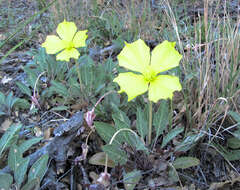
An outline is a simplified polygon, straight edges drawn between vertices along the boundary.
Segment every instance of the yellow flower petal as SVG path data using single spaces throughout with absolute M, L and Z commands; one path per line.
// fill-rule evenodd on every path
M 73 43 L 75 48 L 83 47 L 86 46 L 86 42 L 85 42 L 88 36 L 86 33 L 87 33 L 87 30 L 83 30 L 85 31 L 78 31 L 75 35 L 73 39 Z
M 78 51 L 76 50 L 78 49 L 73 48 L 71 49 L 66 49 L 61 52 L 56 56 L 56 60 L 65 61 L 69 61 L 71 57 L 72 58 L 78 59 L 79 55 L 80 55 Z
M 47 36 L 46 40 L 41 46 L 45 48 L 48 55 L 49 54 L 54 54 L 60 51 L 65 48 L 64 43 L 63 45 L 62 40 L 60 40 L 57 36 L 53 35 L 48 35 L 50 36 Z
M 156 103 L 159 99 L 168 99 L 168 98 L 172 99 L 174 90 L 175 91 L 180 91 L 182 88 L 178 77 L 174 76 L 166 75 L 159 75 L 154 81 L 150 83 L 149 88 L 149 100 L 150 100 Z
M 60 37 L 62 40 L 70 42 L 68 41 L 72 41 L 75 34 L 77 30 L 77 28 L 74 22 L 68 22 L 64 20 L 63 22 L 58 25 L 57 29 L 57 33 Z
M 139 72 L 143 73 L 146 68 L 150 63 L 150 49 L 145 43 L 143 40 L 140 39 L 132 43 L 125 43 L 126 45 L 123 49 L 118 56 L 119 65 L 128 69 Z
M 160 73 L 161 72 L 166 71 L 175 67 L 179 65 L 179 61 L 181 60 L 182 56 L 182 55 L 178 53 L 178 51 L 174 48 L 175 46 L 175 42 L 171 42 L 165 41 L 164 42 L 158 45 L 153 49 L 152 53 L 151 62 L 151 66 L 156 73 Z
M 125 92 L 128 96 L 128 101 L 132 100 L 133 99 L 137 96 L 141 94 L 142 94 L 147 91 L 148 87 L 148 82 L 145 81 L 143 76 L 141 75 L 139 75 L 129 72 L 125 73 L 120 73 L 113 81 L 118 83 L 120 87 L 120 89 L 119 93 Z

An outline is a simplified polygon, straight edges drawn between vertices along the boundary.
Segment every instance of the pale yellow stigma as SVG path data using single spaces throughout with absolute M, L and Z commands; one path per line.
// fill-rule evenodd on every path
M 153 69 L 152 70 L 151 66 L 148 66 L 143 74 L 145 81 L 150 82 L 152 82 L 156 79 L 157 75 Z
M 65 48 L 65 49 L 70 50 L 73 48 L 74 48 L 74 43 L 71 41 L 63 41 Z

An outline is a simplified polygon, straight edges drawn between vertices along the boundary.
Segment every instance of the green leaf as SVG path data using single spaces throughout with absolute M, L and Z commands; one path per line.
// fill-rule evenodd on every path
M 116 111 L 113 115 L 112 113 L 113 120 L 114 118 L 117 119 L 118 119 L 127 125 L 130 126 L 130 122 L 131 123 L 129 119 L 126 114 L 122 111 L 118 109 L 117 112 Z
M 51 110 L 52 111 L 64 111 L 69 109 L 69 107 L 67 106 L 62 105 L 62 106 L 53 107 Z
M 53 80 L 51 82 L 52 87 L 51 85 L 51 90 L 52 90 L 57 93 L 63 97 L 65 97 L 65 98 L 69 96 L 68 89 L 65 87 L 67 86 L 65 86 L 61 83 L 57 82 Z
M 14 103 L 14 107 L 16 107 L 22 109 L 29 109 L 31 105 L 30 104 L 26 99 L 17 98 L 16 102 Z
M 27 190 L 40 189 L 35 187 L 39 187 L 40 182 L 38 178 L 35 178 L 31 180 L 28 180 L 27 184 L 26 184 L 20 189 L 23 190 Z
M 121 131 L 121 132 L 117 134 L 117 136 L 119 140 L 121 143 L 126 142 L 130 145 L 133 146 L 134 146 L 134 145 L 131 140 L 131 138 L 129 132 L 130 131 Z M 113 119 L 115 124 L 114 128 L 115 127 L 117 131 L 121 129 L 125 129 L 124 128 L 130 129 L 130 126 L 126 123 L 125 122 L 120 120 L 113 114 Z
M 116 131 L 116 129 L 111 125 L 106 123 L 100 122 L 94 122 L 95 127 L 97 132 L 106 143 L 109 143 L 112 137 Z M 118 138 L 120 137 L 116 137 L 113 142 L 113 144 L 116 143 L 119 145 L 121 145 L 121 140 Z
M 163 137 L 163 141 L 161 147 L 162 148 L 167 145 L 168 141 L 169 142 L 179 134 L 182 132 L 183 132 L 184 128 L 182 127 L 177 127 L 173 129 L 167 134 L 167 135 Z
M 199 132 L 196 134 L 189 133 L 185 136 L 187 137 L 178 145 L 177 146 L 175 149 L 175 151 L 181 151 L 185 152 L 189 150 L 194 146 L 196 145 L 197 141 L 199 141 L 205 134 L 203 132 Z
M 22 161 L 23 160 L 21 152 L 20 152 L 18 147 L 16 145 L 12 145 L 9 152 L 8 157 L 8 164 L 11 169 L 15 172 L 20 165 L 20 164 Z
M 155 141 L 154 139 L 155 143 L 157 139 L 161 134 L 162 136 L 163 132 L 166 128 L 168 124 L 168 119 L 169 113 L 168 104 L 166 100 L 161 100 L 159 108 L 156 114 L 154 114 L 153 120 L 153 124 L 155 128 L 156 134 Z
M 239 160 L 240 158 L 240 150 L 231 150 L 233 151 L 228 151 L 225 153 L 223 153 L 224 158 L 230 161 L 232 161 Z
M 137 170 L 135 170 L 131 172 L 125 174 L 123 180 L 124 182 L 124 186 L 126 190 L 133 190 L 138 183 L 142 177 L 141 171 Z
M 4 94 L 1 92 L 0 93 L 0 105 L 5 105 L 6 101 L 5 103 L 5 98 L 6 98 Z
M 13 182 L 13 178 L 10 174 L 4 173 L 0 173 L 0 189 L 3 190 L 7 190 L 11 189 L 10 186 L 11 186 Z
M 228 112 L 228 113 L 236 122 L 240 124 L 240 116 L 237 112 L 231 111 Z
M 232 149 L 239 149 L 240 147 L 240 139 L 233 137 L 232 138 L 228 138 L 227 141 L 227 146 Z
M 145 137 L 148 133 L 148 122 L 147 117 L 144 111 L 145 110 L 143 110 L 139 107 L 137 108 L 137 112 L 136 116 L 137 118 L 136 123 L 136 127 L 138 132 L 143 139 L 145 138 Z
M 98 75 L 102 73 L 94 73 L 94 69 L 96 69 L 96 65 L 95 67 L 93 60 L 88 56 L 81 56 L 79 60 L 78 58 L 78 62 L 83 63 L 84 61 L 84 64 L 81 64 L 80 68 L 78 68 L 80 71 L 81 78 L 84 85 L 86 89 L 89 94 L 92 94 L 94 89 L 94 86 L 99 83 L 100 79 L 99 81 Z
M 115 68 L 116 68 L 117 64 L 117 62 L 114 62 L 112 58 L 110 56 L 106 61 L 105 63 L 104 61 L 104 69 L 106 73 L 112 73 Z
M 27 80 L 28 84 L 30 84 L 31 87 L 34 88 L 35 84 L 36 81 L 38 76 L 37 77 L 37 73 L 36 75 L 37 71 L 30 68 L 30 66 L 28 67 L 29 66 L 25 67 L 24 68 L 24 72 L 26 72 L 28 76 Z M 36 66 L 38 65 L 33 65 Z
M 104 146 L 102 147 L 104 148 L 102 148 L 105 153 L 109 156 L 109 158 L 115 162 L 115 164 L 119 163 L 121 165 L 125 164 L 127 161 L 127 154 L 116 145 L 109 144 Z
M 14 143 L 15 143 L 18 138 L 18 133 L 22 126 L 23 125 L 11 125 L 11 127 L 9 127 L 0 140 L 0 158 L 2 153 L 5 150 Z
M 28 95 L 30 98 L 32 95 L 32 93 L 29 87 L 24 84 L 20 82 L 16 82 L 16 83 L 18 87 L 21 91 L 22 93 Z
M 5 104 L 9 110 L 10 109 L 12 108 L 12 105 L 13 93 L 11 92 L 6 96 L 5 100 Z
M 35 137 L 37 138 L 32 138 L 28 140 L 25 141 L 19 145 L 19 150 L 22 154 L 26 151 L 33 145 L 37 143 L 44 138 L 40 137 Z
M 110 104 L 112 110 L 115 105 L 118 108 L 120 107 L 120 99 L 119 95 L 115 92 L 113 93 L 112 93 L 108 95 L 104 98 L 106 100 L 103 102 L 106 102 L 104 106 L 106 105 L 106 106 Z M 124 121 L 130 125 L 130 120 L 128 118 L 125 113 L 118 109 L 115 110 L 112 112 L 117 112 L 121 111 L 119 112 L 124 113 Z M 112 88 L 114 87 L 110 87 L 110 89 Z M 126 119 L 125 117 L 126 116 Z
M 13 108 L 14 104 L 17 102 L 18 98 L 14 97 L 12 92 L 10 92 L 6 98 L 6 104 L 9 110 L 12 108 Z
M 6 115 L 6 113 L 1 111 L 0 112 L 0 116 L 5 115 Z
M 106 157 L 106 153 L 104 152 L 99 152 L 97 153 L 96 153 L 88 160 L 89 164 L 101 166 L 105 166 Z M 108 159 L 108 167 L 114 168 L 115 166 L 114 162 L 110 159 Z
M 22 160 L 17 168 L 14 173 L 14 180 L 15 178 L 17 185 L 18 183 L 18 187 L 20 187 L 24 179 L 25 175 L 27 171 L 27 169 L 30 159 L 28 156 L 27 158 L 25 158 Z
M 141 150 L 145 152 L 147 154 L 149 154 L 148 148 L 145 146 L 145 142 L 138 136 L 134 134 L 129 131 L 125 131 L 128 133 L 129 137 L 129 138 L 131 141 L 131 146 L 136 148 L 136 150 Z
M 181 157 L 177 158 L 175 161 L 174 159 L 173 165 L 175 169 L 184 169 L 195 166 L 199 165 L 200 162 L 199 159 L 192 157 Z
M 34 163 L 30 169 L 29 173 L 28 174 L 28 181 L 33 180 L 31 179 L 38 178 L 39 180 L 40 183 L 42 179 L 45 174 L 46 170 L 47 170 L 48 158 L 49 158 L 48 154 L 45 154 L 43 155 Z
M 222 146 L 219 144 L 213 143 L 212 141 L 211 145 L 215 147 L 218 151 L 224 158 L 225 159 L 228 161 L 232 161 L 239 160 L 240 158 L 240 152 L 239 148 L 238 150 L 230 150 L 226 149 Z
M 240 139 L 240 129 L 238 127 L 238 129 L 234 131 L 233 136 L 239 139 Z
M 174 167 L 170 167 L 168 173 L 168 177 L 171 182 L 178 182 L 179 181 L 178 174 L 175 168 Z

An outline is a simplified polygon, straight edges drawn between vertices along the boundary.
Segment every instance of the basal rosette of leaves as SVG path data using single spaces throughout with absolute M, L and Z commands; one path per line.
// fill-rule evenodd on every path
M 125 43 L 126 45 L 123 49 L 118 56 L 119 65 L 134 72 L 120 73 L 113 81 L 118 83 L 120 87 L 119 93 L 125 92 L 128 96 L 128 101 L 130 101 L 136 97 L 148 91 L 148 97 L 150 101 L 156 102 L 161 99 L 172 99 L 174 91 L 180 91 L 182 88 L 178 77 L 174 76 L 166 75 L 162 75 L 161 73 L 171 69 L 178 66 L 180 61 L 182 57 L 175 48 L 175 42 L 171 42 L 165 41 L 158 45 L 154 48 L 150 56 L 150 49 L 143 40 L 140 39 L 132 43 Z
M 56 57 L 56 60 L 65 61 L 69 61 L 71 57 L 72 58 L 79 59 L 77 58 L 81 55 L 80 54 L 76 48 L 78 48 L 86 46 L 86 42 L 85 42 L 88 36 L 87 34 L 87 30 L 79 31 L 77 33 L 77 28 L 74 22 L 68 22 L 64 20 L 63 22 L 59 24 L 56 31 L 59 36 L 51 35 L 47 36 L 46 41 L 41 45 L 47 50 L 45 51 L 49 54 L 54 54 L 58 53 Z

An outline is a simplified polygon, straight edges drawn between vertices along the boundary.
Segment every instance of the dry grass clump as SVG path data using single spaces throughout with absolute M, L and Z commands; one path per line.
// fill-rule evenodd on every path
M 186 117 L 188 126 L 192 128 L 202 129 L 206 130 L 210 127 L 215 125 L 217 121 L 223 121 L 229 109 L 233 109 L 239 111 L 239 107 L 237 105 L 237 100 L 239 97 L 239 52 L 239 31 L 238 27 L 239 23 L 239 18 L 232 19 L 231 15 L 228 11 L 226 4 L 222 4 L 218 2 L 213 3 L 213 2 L 204 1 L 203 10 L 202 12 L 196 12 L 193 23 L 188 23 L 188 30 L 191 30 L 190 24 L 194 27 L 192 35 L 182 34 L 176 17 L 170 5 L 166 0 L 168 9 L 167 14 L 178 39 L 179 45 L 184 55 L 182 69 L 185 77 L 184 82 L 185 86 L 184 93 L 184 109 L 182 109 Z M 187 33 L 191 34 L 191 31 L 187 31 Z

